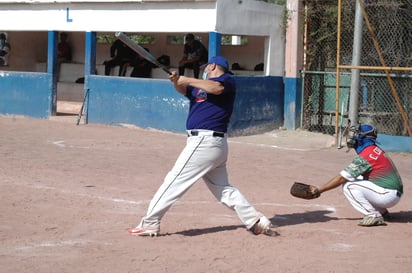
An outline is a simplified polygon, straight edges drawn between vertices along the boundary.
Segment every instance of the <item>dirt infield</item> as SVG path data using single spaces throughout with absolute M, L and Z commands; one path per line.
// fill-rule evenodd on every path
M 412 181 L 412 154 L 391 153 L 392 158 L 397 165 L 404 181 L 405 193 L 400 203 L 391 210 L 392 219 L 387 226 L 368 228 L 356 226 L 361 216 L 351 207 L 339 189 L 326 193 L 318 199 L 310 201 L 290 197 L 289 189 L 294 179 L 319 184 L 336 175 L 354 156 L 354 150 L 348 153 L 331 146 L 333 139 L 329 136 L 296 131 L 277 131 L 257 136 L 229 138 L 229 157 L 228 168 L 231 182 L 242 191 L 251 203 L 268 216 L 282 235 L 278 237 L 255 236 L 246 231 L 235 214 L 216 201 L 200 180 L 186 195 L 171 208 L 162 221 L 161 236 L 154 238 L 128 236 L 127 229 L 136 225 L 144 213 L 152 196 L 173 164 L 185 143 L 185 135 L 120 126 L 86 125 L 75 126 L 75 119 L 71 122 L 0 116 L 0 272 L 150 272 L 192 273 L 197 272 L 379 272 L 412 272 L 412 207 L 410 182 Z

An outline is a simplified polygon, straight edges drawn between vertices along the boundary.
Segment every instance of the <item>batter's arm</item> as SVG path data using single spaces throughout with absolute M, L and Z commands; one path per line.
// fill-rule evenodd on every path
M 223 93 L 224 87 L 220 82 L 209 80 L 198 79 L 184 76 L 180 76 L 177 80 L 177 84 L 180 85 L 187 86 L 189 85 L 203 90 L 208 93 L 216 95 L 219 95 Z
M 174 71 L 169 75 L 169 79 L 173 84 L 176 91 L 183 95 L 186 95 L 186 91 L 187 85 L 185 85 L 179 82 L 179 78 L 182 77 L 178 75 L 176 71 Z

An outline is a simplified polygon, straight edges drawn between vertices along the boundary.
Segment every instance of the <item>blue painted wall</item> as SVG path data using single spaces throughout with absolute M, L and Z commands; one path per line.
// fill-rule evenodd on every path
M 177 132 L 185 131 L 185 124 L 189 106 L 188 99 L 176 92 L 169 80 L 162 80 L 110 77 L 91 75 L 86 79 L 89 92 L 87 109 L 88 121 L 93 123 L 116 124 L 122 123 L 133 124 L 143 128 L 153 128 Z M 234 110 L 229 129 L 231 135 L 250 134 L 265 132 L 283 125 L 283 83 L 281 77 L 236 77 L 237 93 Z
M 379 145 L 384 151 L 397 152 L 405 152 L 412 153 L 412 137 L 402 136 L 395 136 L 380 134 L 378 132 L 378 136 L 377 141 Z
M 149 127 L 163 130 L 174 131 L 183 131 L 185 128 L 185 122 L 188 106 L 188 100 L 183 96 L 175 91 L 169 80 L 158 80 L 134 78 L 128 78 L 97 76 L 89 76 L 87 81 L 89 90 L 88 107 L 87 106 L 88 121 L 92 123 L 117 124 L 122 123 L 133 124 L 143 128 Z
M 17 72 L 0 71 L 0 114 L 20 115 L 41 118 L 47 118 L 51 115 L 52 103 L 52 96 L 53 84 L 51 75 L 47 73 Z
M 284 109 L 284 94 L 283 77 L 266 76 L 257 76 L 253 77 L 241 76 L 235 76 L 237 93 L 234 110 L 229 127 L 231 135 L 248 135 L 261 133 L 276 129 L 282 126 L 284 121 L 283 117 Z
M 86 85 L 89 90 L 89 94 L 87 106 L 88 120 L 93 123 L 110 124 L 128 123 L 145 128 L 153 128 L 176 132 L 184 132 L 188 107 L 188 101 L 181 95 L 175 91 L 171 83 L 167 80 L 110 77 L 91 75 L 86 77 Z M 282 78 L 261 76 L 254 77 L 236 76 L 237 94 L 234 111 L 229 129 L 231 135 L 245 135 L 266 132 L 277 128 L 283 125 L 284 121 L 283 117 L 289 115 L 293 123 L 297 116 L 291 115 L 284 106 L 293 104 L 290 97 L 286 100 L 283 90 L 287 89 L 289 85 L 284 87 Z M 52 110 L 55 106 L 53 92 L 55 87 L 50 73 L 16 72 L 0 71 L 0 114 L 19 115 L 41 118 L 47 118 L 52 114 Z M 384 150 L 391 152 L 412 152 L 412 137 L 379 135 L 378 140 Z M 295 88 L 296 94 L 299 88 Z M 286 104 L 287 100 L 291 102 Z
M 287 129 L 296 129 L 300 127 L 300 123 L 302 104 L 302 99 L 301 78 L 285 78 L 285 95 L 284 106 L 285 110 L 284 115 L 284 127 Z

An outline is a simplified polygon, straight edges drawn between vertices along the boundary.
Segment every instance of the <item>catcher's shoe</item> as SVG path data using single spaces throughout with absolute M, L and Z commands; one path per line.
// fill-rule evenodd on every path
M 159 231 L 159 229 L 149 229 L 137 226 L 137 227 L 130 229 L 128 229 L 128 233 L 132 235 L 142 236 L 146 236 L 155 237 L 158 235 Z
M 383 218 L 380 214 L 370 214 L 372 215 L 367 215 L 357 224 L 360 226 L 373 226 L 386 225 Z
M 269 236 L 276 236 L 281 235 L 276 231 L 274 230 L 274 226 L 273 226 L 268 218 L 264 216 L 263 216 L 248 230 L 250 231 L 254 234 L 256 235 L 263 234 Z

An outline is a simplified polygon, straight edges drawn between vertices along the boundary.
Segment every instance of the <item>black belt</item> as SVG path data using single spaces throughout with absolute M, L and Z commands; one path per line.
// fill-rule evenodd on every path
M 397 197 L 401 197 L 403 193 L 399 191 L 397 191 Z
M 213 131 L 211 135 L 214 137 L 219 137 L 223 138 L 225 135 L 225 133 L 223 132 L 219 132 Z M 203 133 L 196 130 L 190 130 L 189 132 L 189 136 L 198 136 L 200 132 L 201 135 Z

